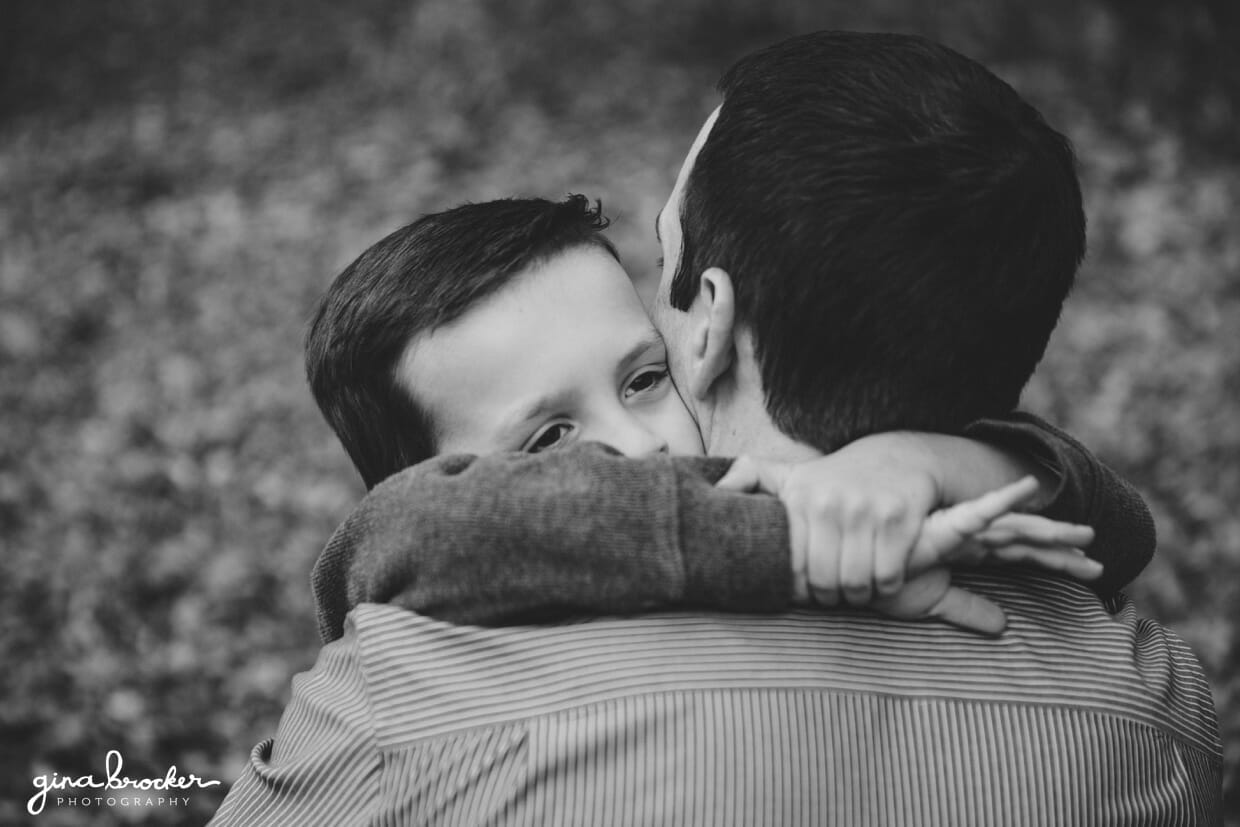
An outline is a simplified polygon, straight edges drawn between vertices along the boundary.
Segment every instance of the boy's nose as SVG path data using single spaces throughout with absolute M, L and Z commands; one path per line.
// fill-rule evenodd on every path
M 658 453 L 665 453 L 669 450 L 667 442 L 664 438 L 649 429 L 639 421 L 630 419 L 623 431 L 615 435 L 613 439 L 603 440 L 626 456 L 637 457 Z

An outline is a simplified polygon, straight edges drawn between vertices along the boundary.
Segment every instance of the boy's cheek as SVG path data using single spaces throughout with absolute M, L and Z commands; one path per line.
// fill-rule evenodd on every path
M 674 455 L 681 455 L 700 456 L 705 454 L 700 434 L 692 418 L 685 412 L 678 417 L 674 430 L 674 435 L 669 434 L 667 438 L 670 453 Z

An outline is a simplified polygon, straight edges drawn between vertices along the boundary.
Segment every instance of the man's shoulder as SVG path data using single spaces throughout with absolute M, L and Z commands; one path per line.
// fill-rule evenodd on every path
M 977 575 L 966 582 L 1002 604 L 1010 619 L 1009 630 L 999 639 L 987 639 L 934 623 L 906 623 L 863 612 L 794 612 L 776 615 L 669 613 L 585 619 L 552 625 L 487 628 L 448 624 L 392 606 L 362 604 L 350 616 L 382 739 L 404 741 L 596 705 L 639 695 L 702 692 L 769 691 L 881 696 L 907 700 L 945 699 L 969 704 L 1084 709 L 1158 729 L 1210 754 L 1220 751 L 1210 689 L 1192 652 L 1167 628 L 1137 616 L 1130 603 L 1121 602 L 1112 613 L 1086 588 L 1054 577 Z

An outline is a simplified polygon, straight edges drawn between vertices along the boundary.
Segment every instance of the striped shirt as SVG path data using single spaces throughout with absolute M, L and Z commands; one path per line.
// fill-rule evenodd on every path
M 1137 615 L 1123 596 L 1106 608 L 1085 586 L 1024 571 L 1017 577 L 984 572 L 960 577 L 960 582 L 1002 604 L 1010 626 L 1000 639 L 984 639 L 938 624 L 904 623 L 860 612 L 753 615 L 662 614 L 499 629 L 449 625 L 393 606 L 362 604 L 350 614 L 344 638 L 325 646 L 313 670 L 298 676 L 275 739 L 260 744 L 217 815 L 214 825 L 1202 825 L 1221 824 L 1221 745 L 1210 692 L 1196 659 L 1174 633 Z

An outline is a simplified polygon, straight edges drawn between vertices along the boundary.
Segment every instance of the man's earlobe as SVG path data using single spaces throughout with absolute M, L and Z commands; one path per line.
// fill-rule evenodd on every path
M 697 295 L 690 310 L 692 328 L 690 342 L 691 349 L 690 394 L 696 399 L 707 399 L 715 383 L 731 369 L 735 360 L 734 332 L 735 318 L 734 294 L 731 279 L 727 272 L 719 268 L 708 268 L 701 276 Z

